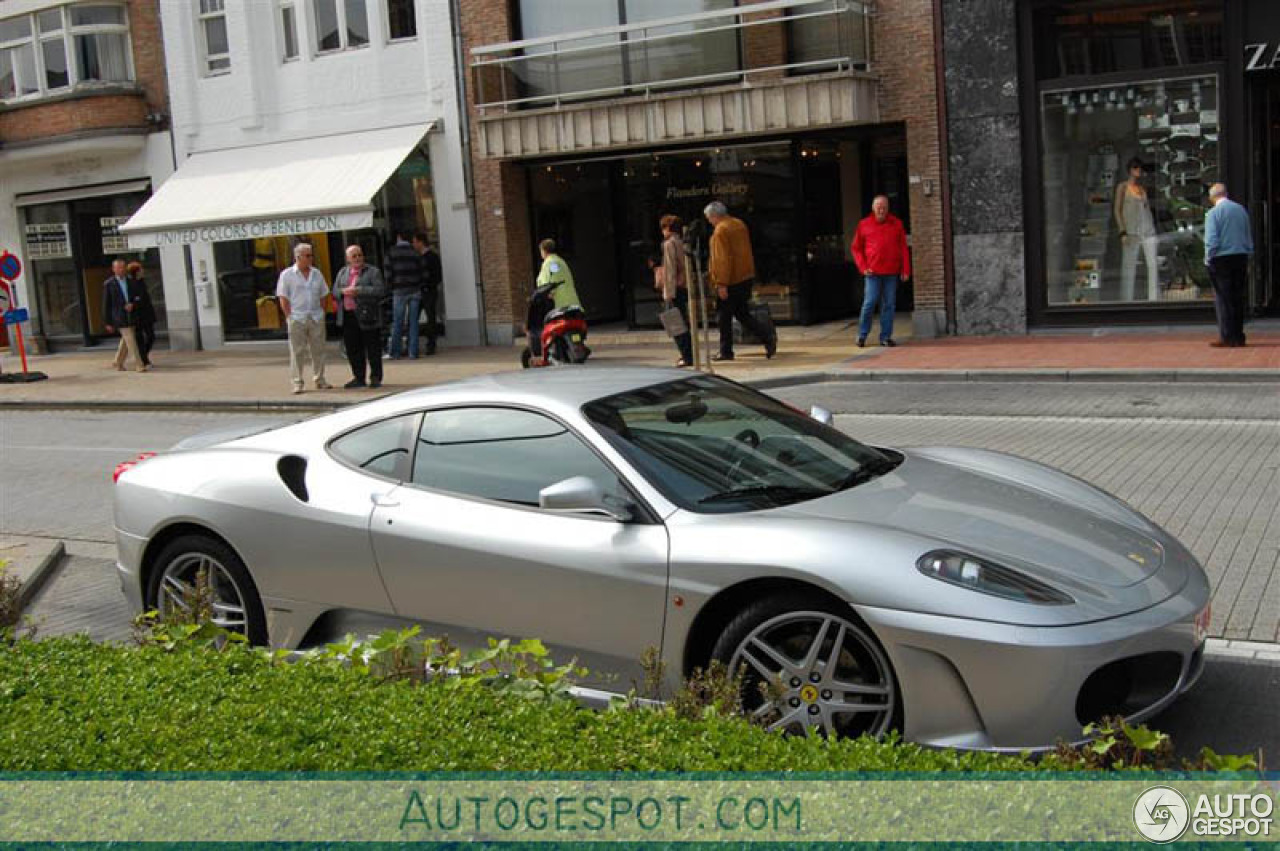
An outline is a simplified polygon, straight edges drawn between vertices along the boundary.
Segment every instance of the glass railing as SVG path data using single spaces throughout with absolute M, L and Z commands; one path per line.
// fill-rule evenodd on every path
M 503 110 L 554 106 L 573 101 L 656 93 L 690 87 L 748 81 L 752 78 L 829 71 L 867 70 L 870 58 L 870 11 L 865 4 L 851 0 L 775 0 L 726 9 L 579 31 L 473 48 L 471 68 L 479 108 Z

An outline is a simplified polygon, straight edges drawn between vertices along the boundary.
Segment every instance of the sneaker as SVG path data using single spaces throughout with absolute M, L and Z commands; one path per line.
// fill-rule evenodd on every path
M 735 355 L 732 353 L 724 354 L 726 353 L 716 353 L 711 356 L 711 361 L 716 362 L 731 361 L 735 360 Z
M 365 381 L 361 379 L 352 379 L 352 380 L 343 385 L 344 389 L 354 389 L 366 387 Z
M 887 338 L 880 341 L 880 345 L 884 347 L 896 347 L 896 342 L 891 338 Z
M 865 347 L 866 339 L 865 337 L 858 337 L 855 345 L 859 348 Z
M 300 395 L 304 392 L 304 388 L 301 386 L 294 386 L 291 391 L 293 395 Z
M 316 382 L 315 386 L 317 390 L 325 390 L 332 389 L 332 385 L 325 381 L 321 380 Z

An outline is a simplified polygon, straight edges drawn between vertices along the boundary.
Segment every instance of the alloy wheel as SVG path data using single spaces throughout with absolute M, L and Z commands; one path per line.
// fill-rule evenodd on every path
M 217 626 L 237 633 L 247 633 L 247 620 L 244 594 L 225 566 L 212 556 L 202 553 L 188 553 L 175 557 L 166 568 L 159 584 L 157 606 L 162 616 L 177 611 L 188 612 L 197 592 L 198 578 L 202 573 L 206 578 L 213 615 L 212 622 Z
M 898 699 L 889 663 L 875 641 L 860 626 L 843 617 L 822 611 L 801 611 L 782 614 L 757 625 L 738 646 L 729 662 L 730 676 L 742 675 L 744 708 L 750 717 L 771 729 L 797 734 L 854 737 L 864 734 L 880 736 L 890 728 Z

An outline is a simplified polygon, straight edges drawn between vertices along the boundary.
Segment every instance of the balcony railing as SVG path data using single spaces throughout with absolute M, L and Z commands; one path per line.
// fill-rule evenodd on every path
M 472 48 L 471 68 L 480 111 L 558 106 L 567 102 L 663 92 L 684 88 L 749 81 L 754 77 L 776 77 L 810 72 L 868 70 L 871 50 L 870 11 L 866 4 L 852 0 L 774 0 L 726 9 Z

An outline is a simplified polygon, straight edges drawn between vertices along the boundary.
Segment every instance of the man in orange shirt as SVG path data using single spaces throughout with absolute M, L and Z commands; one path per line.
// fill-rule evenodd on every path
M 748 228 L 742 221 L 729 215 L 724 204 L 715 200 L 704 208 L 704 215 L 714 229 L 709 241 L 710 254 L 708 277 L 718 296 L 718 322 L 720 341 L 720 352 L 711 359 L 718 362 L 734 360 L 732 323 L 735 316 L 748 331 L 764 342 L 766 358 L 772 358 L 776 351 L 776 333 L 761 326 L 751 314 L 748 304 L 755 281 L 755 269 Z
M 864 277 L 864 298 L 861 310 L 857 346 L 863 348 L 870 330 L 872 316 L 877 302 L 880 301 L 880 345 L 890 347 L 896 346 L 892 336 L 898 280 L 908 280 L 911 274 L 909 253 L 902 221 L 889 212 L 889 201 L 885 195 L 874 197 L 871 214 L 860 222 L 851 245 L 851 251 L 858 269 Z

